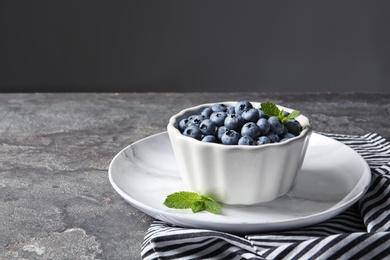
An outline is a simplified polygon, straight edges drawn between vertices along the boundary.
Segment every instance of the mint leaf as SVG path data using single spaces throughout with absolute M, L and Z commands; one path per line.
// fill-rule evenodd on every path
M 222 209 L 221 205 L 214 201 L 211 201 L 207 200 L 204 202 L 205 210 L 207 211 L 214 214 L 221 214 Z
M 261 108 L 265 115 L 269 116 L 277 116 L 277 118 L 280 114 L 280 110 L 274 103 L 270 102 L 264 102 L 262 103 L 261 104 Z
M 288 119 L 293 119 L 299 116 L 300 115 L 301 115 L 300 111 L 295 110 L 293 111 L 289 114 Z
M 210 197 L 205 195 L 201 195 L 201 196 L 204 200 L 205 210 L 215 214 L 220 214 L 222 209 L 221 205 L 214 200 Z
M 205 210 L 205 205 L 204 201 L 200 200 L 196 201 L 194 201 L 194 202 L 191 207 L 191 208 L 193 212 L 194 213 L 195 213 Z
M 283 123 L 286 123 L 288 120 L 293 119 L 299 116 L 300 115 L 301 115 L 300 111 L 295 110 L 291 112 L 288 116 L 281 119 Z
M 277 117 L 281 120 L 283 120 L 285 118 L 284 114 L 284 110 L 280 110 L 280 112 L 278 116 Z
M 205 210 L 215 214 L 220 214 L 222 209 L 221 205 L 219 204 L 210 197 L 205 195 L 201 195 L 194 192 L 181 191 L 168 195 L 163 204 L 170 208 L 183 209 L 191 209 L 195 213 Z
M 284 115 L 284 111 L 279 109 L 276 104 L 268 101 L 267 102 L 261 103 L 261 108 L 265 115 L 269 116 L 268 117 L 272 116 L 276 116 L 277 117 L 284 123 L 286 123 L 288 120 L 293 119 L 301 115 L 300 111 L 294 110 L 286 117 Z
M 195 201 L 197 201 L 202 200 L 201 196 L 198 193 L 181 191 L 182 192 L 178 192 L 168 195 L 165 201 L 164 200 L 164 205 L 165 205 L 170 208 L 185 209 L 191 208 Z
M 215 201 L 210 197 L 208 197 L 210 196 L 200 194 L 201 198 L 204 200 Z

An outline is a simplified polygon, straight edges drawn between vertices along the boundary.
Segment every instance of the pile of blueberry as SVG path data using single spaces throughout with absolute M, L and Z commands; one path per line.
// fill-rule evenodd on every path
M 260 145 L 269 143 L 282 142 L 299 135 L 302 130 L 301 124 L 296 119 L 291 119 L 284 123 L 276 116 L 266 116 L 260 107 L 256 108 L 248 101 L 238 101 L 235 106 L 228 106 L 222 103 L 214 104 L 210 107 L 205 108 L 200 114 L 195 114 L 181 120 L 178 125 L 178 128 L 182 134 L 205 142 L 219 143 L 227 145 Z M 289 113 L 284 111 L 286 117 Z

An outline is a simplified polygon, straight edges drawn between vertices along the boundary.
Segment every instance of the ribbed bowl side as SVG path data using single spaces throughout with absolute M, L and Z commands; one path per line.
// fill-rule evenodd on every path
M 168 133 L 183 182 L 193 191 L 210 196 L 220 202 L 227 204 L 233 204 L 250 205 L 273 200 L 287 193 L 295 182 L 297 173 L 301 167 L 308 145 L 311 129 L 307 119 L 303 121 L 307 127 L 300 136 L 283 143 L 251 147 L 247 146 L 230 146 L 218 144 L 206 143 L 184 136 L 177 129 L 177 118 L 173 117 L 167 127 Z M 190 112 L 185 112 L 180 117 L 188 116 Z
M 228 204 L 238 204 L 249 205 L 269 201 L 283 195 L 289 191 L 295 180 L 297 171 L 300 169 L 304 154 L 305 142 L 309 138 L 304 138 L 287 144 L 284 146 L 270 146 L 265 149 L 244 149 L 229 147 L 229 149 L 222 149 L 217 145 L 189 145 L 186 139 L 170 135 L 171 140 L 183 182 L 193 191 L 208 195 L 212 197 L 216 200 Z

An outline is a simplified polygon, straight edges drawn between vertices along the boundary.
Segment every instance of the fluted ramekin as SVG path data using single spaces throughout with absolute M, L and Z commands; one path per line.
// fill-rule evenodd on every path
M 182 180 L 192 191 L 207 195 L 219 202 L 227 204 L 250 205 L 271 201 L 287 193 L 294 184 L 304 159 L 312 129 L 307 117 L 301 115 L 296 118 L 304 128 L 299 135 L 284 142 L 253 146 L 241 145 L 226 145 L 214 143 L 202 142 L 193 138 L 182 135 L 178 128 L 178 124 L 180 120 L 194 114 L 200 114 L 204 108 L 210 107 L 215 103 L 209 103 L 185 109 L 170 118 L 167 128 L 168 133 Z M 238 102 L 216 102 L 233 106 Z M 292 109 L 277 105 L 285 111 L 291 113 Z M 251 102 L 255 108 L 260 103 Z

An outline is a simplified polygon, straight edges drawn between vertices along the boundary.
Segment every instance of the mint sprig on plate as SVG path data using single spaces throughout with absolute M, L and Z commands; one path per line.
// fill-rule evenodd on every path
M 193 192 L 181 191 L 168 195 L 163 204 L 170 208 L 181 209 L 191 209 L 193 213 L 196 213 L 205 210 L 214 214 L 220 214 L 222 209 L 221 205 L 219 204 L 209 196 L 203 195 Z
M 288 120 L 293 119 L 301 115 L 300 111 L 294 110 L 287 116 L 284 116 L 284 111 L 279 109 L 279 107 L 273 103 L 268 101 L 268 102 L 261 103 L 261 108 L 265 115 L 269 116 L 275 116 L 279 118 L 282 122 L 283 123 L 287 122 Z

